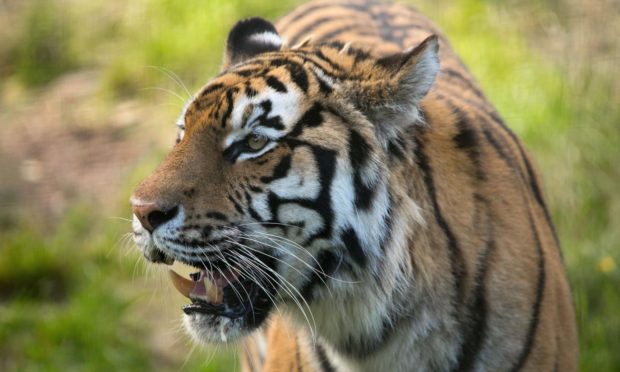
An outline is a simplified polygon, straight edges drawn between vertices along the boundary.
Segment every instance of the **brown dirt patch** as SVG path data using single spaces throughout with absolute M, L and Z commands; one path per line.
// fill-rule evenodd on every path
M 99 74 L 92 72 L 79 72 L 63 76 L 34 98 L 15 103 L 9 101 L 21 101 L 5 93 L 4 103 L 0 107 L 0 175 L 0 207 L 4 216 L 20 216 L 24 214 L 34 214 L 38 220 L 48 223 L 61 215 L 71 203 L 77 200 L 86 200 L 102 207 L 111 201 L 118 203 L 119 190 L 123 188 L 129 170 L 156 145 L 156 131 L 148 130 L 147 123 L 154 123 L 152 106 L 138 101 L 128 101 L 107 105 L 99 93 Z

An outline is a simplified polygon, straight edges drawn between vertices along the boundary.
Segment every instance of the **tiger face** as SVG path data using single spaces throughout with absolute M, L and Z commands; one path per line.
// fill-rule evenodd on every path
M 416 48 L 379 59 L 347 45 L 332 44 L 285 47 L 273 26 L 262 19 L 254 18 L 237 23 L 229 35 L 223 70 L 190 101 L 179 118 L 177 143 L 157 169 L 137 187 L 132 197 L 134 238 L 149 261 L 171 264 L 175 260 L 197 268 L 190 280 L 173 273 L 173 284 L 192 301 L 183 308 L 185 325 L 192 335 L 203 342 L 232 341 L 261 325 L 274 309 L 291 312 L 313 324 L 312 309 L 339 296 L 359 295 L 360 281 L 375 282 L 372 278 L 382 260 L 383 244 L 391 233 L 392 206 L 398 202 L 391 191 L 387 153 L 399 131 L 420 120 L 419 103 L 431 87 L 438 69 L 436 38 L 430 37 Z

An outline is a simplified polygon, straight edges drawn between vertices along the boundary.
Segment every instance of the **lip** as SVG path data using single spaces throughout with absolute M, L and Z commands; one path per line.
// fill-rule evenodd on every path
M 235 290 L 229 287 L 224 288 L 224 291 L 222 303 L 218 304 L 212 303 L 201 299 L 191 298 L 192 303 L 182 307 L 183 312 L 188 315 L 199 314 L 226 317 L 232 319 L 240 318 L 250 313 L 251 315 L 254 303 L 257 299 L 258 293 L 257 286 L 250 282 L 236 284 Z M 239 301 L 240 299 L 237 293 L 244 293 L 241 297 L 244 301 Z M 243 289 L 239 288 L 243 285 Z

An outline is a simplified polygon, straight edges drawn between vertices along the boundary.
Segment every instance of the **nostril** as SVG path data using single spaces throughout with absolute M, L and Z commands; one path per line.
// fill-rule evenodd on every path
M 154 230 L 159 226 L 171 220 L 178 214 L 179 208 L 180 207 L 176 206 L 168 211 L 163 211 L 155 210 L 150 212 L 146 217 L 149 223 L 153 230 Z

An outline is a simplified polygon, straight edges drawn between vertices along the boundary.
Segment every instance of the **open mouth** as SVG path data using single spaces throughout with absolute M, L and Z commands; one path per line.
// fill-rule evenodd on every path
M 189 279 L 182 276 L 172 270 L 168 272 L 175 288 L 184 296 L 191 300 L 190 304 L 183 306 L 182 310 L 188 315 L 201 315 L 217 317 L 224 317 L 234 320 L 241 320 L 245 327 L 251 329 L 259 326 L 265 319 L 273 305 L 273 300 L 277 287 L 275 279 L 268 272 L 274 269 L 270 260 L 254 258 L 255 262 L 247 267 L 227 267 L 219 263 L 209 263 L 209 269 L 203 268 L 189 275 Z

